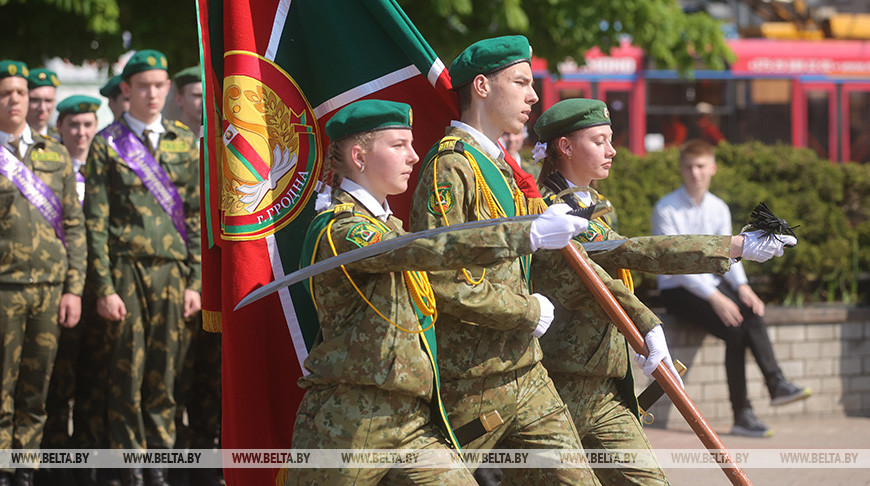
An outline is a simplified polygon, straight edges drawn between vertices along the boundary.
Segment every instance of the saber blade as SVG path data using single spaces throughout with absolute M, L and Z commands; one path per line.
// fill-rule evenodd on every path
M 462 230 L 484 228 L 508 222 L 532 221 L 540 215 L 527 215 L 518 217 L 491 219 L 440 227 L 418 232 L 410 233 L 346 252 L 320 261 L 278 279 L 252 291 L 239 302 L 233 310 L 237 310 L 249 304 L 281 289 L 302 281 L 319 274 L 360 260 L 385 253 L 406 246 L 417 239 L 434 237 L 439 234 Z M 621 245 L 627 240 L 611 240 L 607 241 L 582 243 L 583 247 L 587 252 L 608 251 Z

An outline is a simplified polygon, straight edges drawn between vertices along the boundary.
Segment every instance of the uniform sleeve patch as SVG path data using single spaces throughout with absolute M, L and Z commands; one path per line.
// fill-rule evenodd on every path
M 360 247 L 364 247 L 381 241 L 383 237 L 388 231 L 378 226 L 368 222 L 360 222 L 353 226 L 347 233 L 346 239 Z
M 437 191 L 434 189 L 429 192 L 427 199 L 427 206 L 429 211 L 433 214 L 437 216 L 448 213 L 454 206 L 453 188 L 451 183 L 437 186 Z

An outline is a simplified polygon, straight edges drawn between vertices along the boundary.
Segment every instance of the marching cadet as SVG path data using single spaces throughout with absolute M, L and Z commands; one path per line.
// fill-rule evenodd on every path
M 155 50 L 142 50 L 133 55 L 123 69 L 121 89 L 130 102 L 130 108 L 121 119 L 99 132 L 91 145 L 85 170 L 86 190 L 84 205 L 88 237 L 88 292 L 96 296 L 97 334 L 104 336 L 106 408 L 109 447 L 122 449 L 173 448 L 175 440 L 175 410 L 174 387 L 176 368 L 181 362 L 179 339 L 187 317 L 200 310 L 200 247 L 197 149 L 193 134 L 179 123 L 164 120 L 161 115 L 170 86 L 165 55 Z M 141 470 L 125 469 L 121 471 L 123 484 L 141 484 Z M 150 469 L 150 484 L 165 484 L 164 470 Z
M 470 265 L 458 271 L 446 270 L 432 273 L 432 285 L 440 304 L 439 339 L 444 401 L 461 443 L 473 449 L 491 449 L 499 446 L 512 449 L 581 449 L 570 415 L 540 361 L 543 356 L 538 340 L 547 330 L 553 318 L 553 306 L 547 298 L 530 290 L 529 259 L 521 258 L 488 265 Z M 451 122 L 444 137 L 426 157 L 411 205 L 411 227 L 415 230 L 528 213 L 528 202 L 513 178 L 515 174 L 495 141 L 504 133 L 519 133 L 529 118 L 532 105 L 537 102 L 530 64 L 530 45 L 524 36 L 508 36 L 479 41 L 462 52 L 448 69 L 461 105 L 461 120 Z M 557 469 L 504 469 L 506 484 L 597 484 L 594 476 L 587 467 Z
M 545 364 L 561 396 L 569 408 L 584 448 L 599 450 L 650 450 L 651 446 L 639 421 L 626 340 L 576 274 L 566 266 L 560 254 L 553 252 L 542 252 L 534 256 L 532 274 L 536 289 L 551 298 L 555 305 L 555 318 L 550 330 L 541 340 Z M 648 377 L 662 361 L 680 383 L 679 375 L 674 368 L 659 319 L 634 296 L 629 269 L 653 273 L 687 273 L 708 272 L 723 273 L 730 268 L 730 258 L 742 257 L 760 262 L 768 258 L 753 251 L 754 239 L 745 237 L 686 235 L 682 236 L 631 238 L 616 249 L 592 255 L 594 268 L 643 335 L 650 359 L 639 359 Z M 608 177 L 616 151 L 612 145 L 611 119 L 606 105 L 602 101 L 578 98 L 560 101 L 542 114 L 533 128 L 542 142 L 535 147 L 536 159 L 544 154 L 539 181 L 541 192 L 549 202 L 558 202 L 556 195 L 573 187 L 576 191 L 565 194 L 584 207 L 598 203 L 599 195 L 587 187 L 593 182 Z M 667 479 L 651 453 L 647 467 L 627 465 L 593 470 L 602 484 L 667 484 Z M 590 221 L 589 229 L 574 238 L 575 243 L 623 239 L 601 219 Z M 619 275 L 620 279 L 612 279 L 610 273 Z
M 70 401 L 74 398 L 75 386 L 78 364 L 80 332 L 84 324 L 72 328 L 61 328 L 58 343 L 58 350 L 46 400 L 46 419 L 42 445 L 43 449 L 70 449 L 75 447 L 68 432 L 68 424 L 71 414 Z M 97 128 L 97 111 L 101 103 L 99 99 L 82 95 L 73 95 L 57 104 L 58 113 L 57 124 L 61 142 L 66 148 L 70 155 L 76 180 L 76 191 L 80 204 L 84 198 L 84 178 L 79 171 L 85 162 L 90 144 L 96 134 Z M 45 471 L 56 477 L 67 474 L 66 470 L 53 469 Z M 68 483 L 71 479 L 62 481 Z
M 309 281 L 309 289 L 319 312 L 319 336 L 304 365 L 310 374 L 300 379 L 300 386 L 308 389 L 298 410 L 293 437 L 293 449 L 435 449 L 452 455 L 459 449 L 440 399 L 438 349 L 435 340 L 436 303 L 426 273 L 418 270 L 439 269 L 511 261 L 538 248 L 554 248 L 566 244 L 572 236 L 586 227 L 587 220 L 566 214 L 568 207 L 560 204 L 531 222 L 502 223 L 488 228 L 446 233 L 412 242 L 407 246 L 319 274 Z M 302 265 L 403 235 L 402 222 L 393 216 L 385 197 L 406 191 L 413 166 L 419 159 L 412 146 L 412 112 L 408 104 L 377 100 L 364 100 L 347 105 L 326 123 L 326 133 L 331 141 L 327 158 L 334 175 L 331 207 L 317 216 L 308 231 L 302 253 Z M 417 484 L 477 484 L 466 468 L 386 468 L 293 469 L 285 484 L 376 484 L 380 479 Z
M 55 108 L 56 96 L 56 89 L 60 84 L 58 77 L 54 72 L 44 68 L 37 68 L 30 71 L 28 78 L 29 96 L 29 108 L 26 120 L 33 130 L 44 136 L 59 140 L 58 130 L 48 125 Z
M 0 403 L 0 449 L 39 449 L 46 415 L 45 400 L 57 348 L 59 326 L 72 327 L 79 323 L 86 256 L 85 226 L 81 208 L 76 193 L 72 164 L 65 148 L 53 139 L 37 134 L 27 125 L 28 101 L 27 66 L 21 62 L 6 60 L 0 63 L 0 333 L 4 338 L 2 354 L 2 384 Z M 33 485 L 34 470 L 20 469 L 15 472 L 15 485 Z M 12 470 L 0 471 L 0 486 L 10 484 Z
M 107 81 L 107 82 L 104 86 L 100 88 L 99 93 L 108 99 L 108 106 L 113 113 L 115 122 L 119 121 L 124 113 L 129 110 L 129 101 L 126 96 L 122 92 L 120 86 L 121 80 L 121 75 L 115 75 Z

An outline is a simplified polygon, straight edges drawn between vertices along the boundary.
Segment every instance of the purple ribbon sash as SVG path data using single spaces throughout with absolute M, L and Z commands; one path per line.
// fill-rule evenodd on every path
M 60 240 L 65 246 L 62 205 L 61 201 L 48 185 L 40 179 L 21 161 L 10 152 L 6 147 L 0 146 L 0 173 L 12 181 L 22 194 L 38 211 L 48 222 L 52 227 Z
M 183 202 L 174 185 L 168 175 L 150 153 L 140 139 L 125 125 L 120 122 L 115 122 L 104 129 L 99 133 L 104 137 L 108 144 L 140 178 L 145 186 L 154 196 L 163 210 L 170 216 L 173 224 L 186 243 L 187 239 Z

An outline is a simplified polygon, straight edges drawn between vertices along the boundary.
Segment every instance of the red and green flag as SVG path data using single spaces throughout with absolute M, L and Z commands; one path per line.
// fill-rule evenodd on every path
M 222 447 L 232 449 L 290 448 L 295 413 L 303 392 L 295 382 L 304 374 L 302 364 L 315 337 L 304 333 L 302 324 L 317 316 L 302 286 L 290 287 L 239 310 L 232 309 L 249 292 L 297 269 L 304 234 L 315 213 L 315 199 L 324 179 L 323 161 L 327 142 L 323 129 L 326 121 L 342 106 L 363 98 L 380 98 L 408 103 L 413 107 L 415 147 L 422 155 L 441 136 L 450 119 L 458 117 L 458 105 L 442 63 L 394 0 L 198 0 L 206 118 L 202 165 L 203 223 L 203 302 L 205 327 L 223 333 L 223 398 Z M 273 484 L 277 471 L 268 469 L 225 469 L 225 476 L 229 485 Z M 390 201 L 395 212 L 407 220 L 411 189 L 402 197 Z

